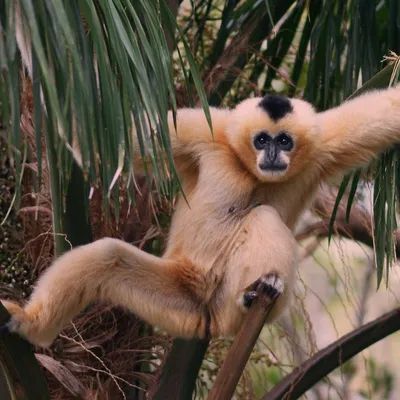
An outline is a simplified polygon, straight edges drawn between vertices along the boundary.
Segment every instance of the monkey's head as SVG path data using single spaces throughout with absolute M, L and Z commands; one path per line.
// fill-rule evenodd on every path
M 228 127 L 228 141 L 241 160 L 258 179 L 265 182 L 276 182 L 283 181 L 297 174 L 305 169 L 306 165 L 312 162 L 312 158 L 314 147 L 315 136 L 318 132 L 316 122 L 316 113 L 310 104 L 301 100 L 288 98 L 276 95 L 268 95 L 263 98 L 254 98 L 243 101 L 232 112 Z

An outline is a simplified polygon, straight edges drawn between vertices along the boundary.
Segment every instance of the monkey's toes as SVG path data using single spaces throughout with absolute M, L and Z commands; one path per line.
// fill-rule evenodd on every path
M 268 297 L 272 301 L 282 294 L 284 290 L 284 283 L 277 275 L 273 274 L 267 274 L 262 276 L 246 288 L 239 298 L 239 306 L 244 307 L 244 311 L 251 307 L 255 299 L 257 299 L 259 295 L 259 291 L 261 288 L 262 293 Z
M 284 292 L 284 284 L 282 280 L 278 276 L 274 274 L 269 274 L 261 277 L 255 282 L 252 286 L 256 291 L 261 284 L 261 291 L 266 295 L 272 300 L 276 299 L 280 295 Z

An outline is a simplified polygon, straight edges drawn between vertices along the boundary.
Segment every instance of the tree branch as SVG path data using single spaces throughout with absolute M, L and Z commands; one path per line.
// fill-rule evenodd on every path
M 221 367 L 211 390 L 208 396 L 207 400 L 230 400 L 234 393 L 239 380 L 245 367 L 249 357 L 268 316 L 275 303 L 276 299 L 272 301 L 269 297 L 258 290 L 259 296 L 254 302 L 249 311 Z

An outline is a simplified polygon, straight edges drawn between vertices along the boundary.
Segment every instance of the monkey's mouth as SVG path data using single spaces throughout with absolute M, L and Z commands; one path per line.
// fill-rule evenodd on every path
M 277 171 L 281 172 L 286 170 L 287 168 L 287 164 L 260 164 L 259 166 L 260 170 L 265 171 L 263 172 L 272 171 Z

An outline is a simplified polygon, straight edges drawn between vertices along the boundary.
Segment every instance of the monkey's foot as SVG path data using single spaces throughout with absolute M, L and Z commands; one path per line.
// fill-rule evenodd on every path
M 47 347 L 51 344 L 58 332 L 56 333 L 51 329 L 43 329 L 42 330 L 39 317 L 40 311 L 37 307 L 33 310 L 31 306 L 29 312 L 27 311 L 17 304 L 8 300 L 3 300 L 2 298 L 1 302 L 11 315 L 10 319 L 2 329 L 4 331 L 15 332 L 33 344 L 38 345 L 43 347 Z
M 243 304 L 246 308 L 250 308 L 255 299 L 259 296 L 257 290 L 261 284 L 261 289 L 264 294 L 268 296 L 271 300 L 275 300 L 278 296 L 282 294 L 284 289 L 284 284 L 281 279 L 277 276 L 272 274 L 262 276 L 258 279 L 248 287 L 246 291 L 243 295 Z

